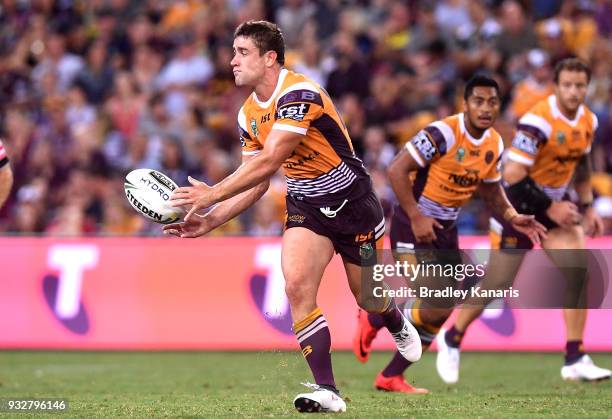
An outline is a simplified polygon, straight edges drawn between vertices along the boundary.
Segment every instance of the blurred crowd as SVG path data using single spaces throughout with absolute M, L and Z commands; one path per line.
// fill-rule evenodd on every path
M 0 215 L 0 230 L 3 234 L 98 235 L 161 234 L 161 226 L 148 222 L 131 209 L 122 189 L 126 172 L 143 167 L 158 169 L 185 186 L 188 174 L 213 185 L 238 167 L 241 156 L 236 121 L 237 111 L 250 91 L 235 87 L 231 67 L 233 31 L 240 22 L 252 19 L 274 20 L 283 30 L 287 45 L 287 67 L 307 75 L 326 88 L 343 114 L 357 152 L 372 175 L 377 193 L 388 211 L 395 199 L 384 174 L 397 149 L 427 123 L 460 110 L 463 84 L 475 71 L 495 76 L 503 89 L 503 112 L 496 126 L 509 143 L 516 119 L 534 103 L 552 92 L 552 68 L 557 60 L 575 54 L 591 64 L 593 72 L 587 103 L 599 118 L 599 128 L 592 155 L 595 171 L 594 184 L 599 212 L 612 221 L 612 77 L 612 2 L 601 0 L 498 1 L 494 0 L 397 1 L 383 0 L 184 0 L 1 0 L 0 11 L 0 130 L 15 173 L 15 188 Z M 282 233 L 284 181 L 279 172 L 267 194 L 251 209 L 213 234 L 276 235 Z M 486 231 L 488 213 L 475 201 L 464 210 L 459 223 L 462 234 Z

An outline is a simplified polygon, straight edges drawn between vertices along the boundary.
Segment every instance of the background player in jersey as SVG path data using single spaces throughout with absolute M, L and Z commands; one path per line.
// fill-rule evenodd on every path
M 602 234 L 602 222 L 592 208 L 593 199 L 590 181 L 590 167 L 589 154 L 597 125 L 597 118 L 584 104 L 591 70 L 579 60 L 571 58 L 560 61 L 556 66 L 554 74 L 554 94 L 537 104 L 519 120 L 517 131 L 503 168 L 503 176 L 510 201 L 522 211 L 533 215 L 549 229 L 547 238 L 541 244 L 544 249 L 585 249 L 584 233 L 594 237 Z M 582 342 L 587 313 L 586 309 L 565 309 L 566 339 L 565 363 L 561 370 L 562 379 L 591 381 L 609 378 L 612 371 L 594 365 L 590 357 L 584 353 Z M 462 308 L 454 325 L 439 335 L 437 341 L 439 345 L 437 368 L 442 379 L 448 383 L 458 382 L 459 366 L 459 348 L 464 334 L 469 326 L 485 309 L 483 304 Z M 498 237 L 493 247 L 504 249 L 532 249 L 532 244 L 525 236 L 503 220 L 496 217 L 492 221 L 492 228 Z M 507 272 L 513 277 L 517 272 L 523 259 L 501 251 L 500 257 L 506 258 Z M 579 203 L 578 207 L 568 200 L 567 191 L 573 176 Z M 578 224 L 580 211 L 583 220 Z M 572 256 L 564 252 L 564 259 Z
M 430 124 L 409 141 L 389 167 L 389 179 L 399 202 L 392 219 L 391 236 L 392 247 L 399 255 L 416 252 L 418 260 L 420 251 L 433 250 L 438 258 L 454 259 L 454 263 L 460 263 L 456 222 L 461 208 L 470 198 L 477 188 L 490 209 L 513 225 L 516 229 L 525 233 L 532 241 L 537 242 L 545 230 L 532 216 L 520 215 L 508 201 L 500 184 L 500 159 L 503 148 L 502 138 L 492 127 L 500 108 L 499 88 L 495 80 L 482 76 L 476 76 L 467 83 L 464 94 L 464 112 Z M 452 305 L 436 306 L 436 302 L 417 299 L 406 306 L 404 312 L 418 330 L 424 349 L 430 345 L 437 332 L 452 311 Z M 404 381 L 403 372 L 412 364 L 397 352 L 390 363 L 375 379 L 377 389 L 407 393 L 426 393 L 426 390 L 412 387 Z M 367 362 L 372 341 L 384 323 L 378 314 L 360 312 L 354 350 L 360 362 Z M 456 285 L 454 278 L 445 278 L 439 282 L 443 287 Z M 416 172 L 414 183 L 410 178 L 411 172 Z M 456 251 L 457 257 L 449 254 L 449 250 Z
M 401 352 L 410 360 L 417 361 L 421 354 L 421 346 L 417 332 L 404 318 L 391 300 L 370 300 L 361 283 L 362 264 L 373 264 L 384 233 L 384 219 L 382 209 L 373 191 L 370 179 L 361 162 L 355 155 L 345 126 L 326 92 L 305 76 L 284 69 L 284 43 L 280 30 L 273 23 L 258 21 L 244 23 L 237 28 L 234 39 L 234 55 L 231 64 L 237 86 L 252 86 L 254 90 L 237 115 L 243 149 L 243 164 L 231 175 L 212 187 L 190 178 L 191 187 L 179 188 L 172 197 L 174 204 L 192 206 L 184 222 L 164 227 L 164 232 L 182 237 L 200 236 L 231 219 L 257 201 L 268 188 L 270 177 L 283 165 L 288 186 L 286 230 L 283 235 L 282 250 L 282 267 L 296 335 L 316 382 L 313 392 L 298 395 L 293 402 L 299 411 L 344 411 L 346 406 L 337 389 L 332 370 L 330 333 L 325 319 L 316 303 L 317 292 L 324 271 L 335 251 L 341 254 L 351 289 L 361 307 L 379 312 L 383 322 L 391 332 Z M 219 204 L 203 216 L 195 211 Z
M 5 149 L 3 145 L 2 141 L 0 141 L 0 207 L 1 209 L 9 195 L 13 182 L 13 174 L 10 166 L 8 157 Z

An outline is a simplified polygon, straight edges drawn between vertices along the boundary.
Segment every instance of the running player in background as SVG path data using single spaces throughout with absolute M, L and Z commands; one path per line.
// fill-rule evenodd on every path
M 523 212 L 535 215 L 537 220 L 549 229 L 547 237 L 542 244 L 543 249 L 585 249 L 584 234 L 596 237 L 602 233 L 603 223 L 592 208 L 593 197 L 590 181 L 591 172 L 589 154 L 597 126 L 597 118 L 584 104 L 590 77 L 590 68 L 576 58 L 561 60 L 556 66 L 554 73 L 554 94 L 539 102 L 518 121 L 518 129 L 504 163 L 503 176 L 507 194 L 514 206 Z M 565 363 L 561 370 L 562 379 L 592 381 L 610 378 L 611 370 L 597 367 L 584 351 L 583 338 L 587 313 L 586 309 L 566 309 L 564 313 L 566 336 Z M 438 373 L 446 383 L 458 382 L 459 372 L 459 350 L 462 339 L 470 324 L 480 316 L 486 305 L 479 305 L 462 308 L 454 325 L 447 331 L 443 330 L 437 339 L 439 350 L 437 360 Z M 529 239 L 505 220 L 496 216 L 490 221 L 495 239 L 491 247 L 501 249 L 531 249 L 533 245 Z M 578 207 L 568 199 L 567 189 L 573 179 L 579 202 Z M 517 273 L 523 258 L 519 256 L 508 268 L 508 272 Z M 564 259 L 572 256 L 564 252 Z M 581 213 L 583 222 L 578 223 Z M 507 254 L 506 259 L 513 257 Z
M 0 209 L 7 199 L 10 193 L 13 182 L 13 174 L 12 170 L 10 166 L 8 157 L 2 141 L 0 141 Z
M 477 188 L 490 209 L 537 243 L 546 230 L 533 217 L 519 214 L 508 201 L 500 184 L 500 159 L 503 149 L 502 137 L 492 128 L 500 109 L 499 87 L 494 80 L 483 76 L 476 76 L 467 83 L 464 94 L 464 113 L 456 114 L 429 125 L 408 142 L 388 168 L 389 179 L 399 202 L 394 211 L 391 228 L 391 245 L 400 259 L 404 254 L 408 260 L 415 254 L 418 259 L 429 250 L 436 264 L 461 263 L 456 223 L 461 207 L 466 204 Z M 453 309 L 453 302 L 441 306 L 439 302 L 418 298 L 407 303 L 403 312 L 418 330 L 424 350 L 430 345 L 438 331 Z M 414 388 L 404 380 L 403 372 L 412 364 L 397 352 L 385 369 L 376 377 L 375 388 L 382 390 L 409 393 L 427 393 L 425 389 Z M 368 360 L 372 341 L 384 324 L 380 315 L 360 311 L 357 332 L 354 343 L 354 352 L 361 363 Z M 437 278 L 433 285 L 444 288 L 457 286 L 455 278 Z M 411 173 L 416 171 L 416 177 L 411 181 Z
M 237 86 L 250 86 L 254 90 L 239 111 L 238 122 L 242 144 L 243 164 L 232 174 L 212 187 L 189 177 L 190 187 L 178 188 L 171 198 L 176 206 L 186 205 L 192 207 L 183 222 L 163 227 L 165 233 L 183 237 L 199 237 L 241 213 L 259 199 L 268 188 L 270 177 L 283 165 L 288 186 L 286 227 L 282 243 L 282 268 L 296 336 L 316 383 L 308 385 L 314 391 L 297 395 L 294 406 L 301 412 L 345 412 L 346 406 L 336 386 L 332 369 L 330 332 L 325 318 L 317 306 L 316 298 L 322 276 L 335 251 L 342 256 L 350 288 L 361 308 L 377 313 L 394 338 L 400 352 L 409 360 L 416 361 L 421 357 L 421 345 L 417 331 L 402 315 L 391 299 L 374 299 L 372 293 L 362 287 L 362 267 L 376 264 L 376 251 L 382 244 L 385 223 L 382 209 L 373 191 L 370 177 L 355 154 L 345 125 L 328 95 L 321 87 L 304 76 L 284 69 L 284 39 L 276 25 L 263 21 L 251 21 L 240 25 L 235 32 L 231 64 Z M 196 210 L 214 207 L 204 215 L 197 215 Z

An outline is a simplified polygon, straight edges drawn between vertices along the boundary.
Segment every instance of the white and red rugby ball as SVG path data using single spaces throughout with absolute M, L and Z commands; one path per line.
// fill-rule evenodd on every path
M 174 190 L 179 187 L 172 179 L 160 172 L 152 169 L 143 169 L 136 169 L 127 174 L 124 184 L 124 188 L 126 196 L 132 207 L 138 212 L 147 218 L 155 222 L 162 224 L 167 224 L 175 222 L 182 218 L 187 212 L 181 207 L 171 207 L 169 199 Z

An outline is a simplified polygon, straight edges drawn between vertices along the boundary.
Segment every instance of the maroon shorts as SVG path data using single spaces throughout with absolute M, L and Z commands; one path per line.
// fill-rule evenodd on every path
M 385 221 L 381 205 L 374 192 L 370 191 L 364 196 L 354 199 L 349 199 L 344 203 L 329 207 L 320 208 L 299 200 L 289 195 L 286 198 L 287 214 L 284 228 L 301 227 L 306 228 L 320 235 L 327 237 L 332 241 L 335 251 L 350 263 L 362 266 L 370 266 L 376 263 L 376 250 L 381 249 L 385 228 Z
M 507 222 L 497 215 L 491 217 L 496 221 L 491 221 L 491 235 L 493 244 L 493 248 L 506 249 L 523 249 L 528 250 L 533 248 L 534 246 L 529 237 L 513 228 L 512 224 Z M 542 224 L 549 230 L 560 227 L 560 226 L 544 214 L 536 214 L 535 219 Z
M 429 244 L 417 242 L 413 232 L 409 218 L 398 204 L 394 209 L 391 225 L 390 234 L 392 249 L 397 249 L 436 250 L 455 250 L 459 248 L 458 241 L 458 233 L 455 221 L 437 220 L 442 224 L 444 228 L 434 230 L 438 239 Z

